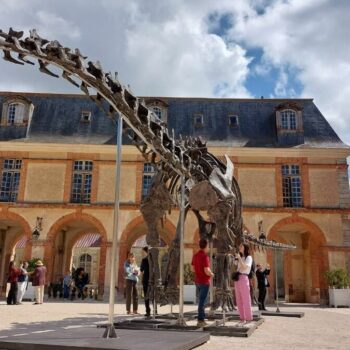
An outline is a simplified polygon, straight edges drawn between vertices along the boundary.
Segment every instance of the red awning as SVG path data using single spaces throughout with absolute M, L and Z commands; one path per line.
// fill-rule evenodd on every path
M 101 243 L 101 238 L 100 234 L 87 234 L 77 241 L 74 247 L 77 248 L 100 247 Z

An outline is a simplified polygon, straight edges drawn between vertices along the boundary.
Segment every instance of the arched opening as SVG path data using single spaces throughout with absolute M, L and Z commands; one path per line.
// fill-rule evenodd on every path
M 140 264 L 141 260 L 142 252 L 142 248 L 147 245 L 146 240 L 146 234 L 148 230 L 146 224 L 143 220 L 142 216 L 140 216 L 131 221 L 127 226 L 122 235 L 120 242 L 120 255 L 119 262 L 118 281 L 118 285 L 119 289 L 124 289 L 124 276 L 123 267 L 129 251 L 135 252 L 137 264 Z M 168 220 L 164 220 L 163 225 L 159 224 L 160 240 L 160 264 L 162 264 L 164 256 L 167 252 L 167 248 L 171 243 L 175 236 L 176 230 L 175 226 Z
M 79 268 L 83 268 L 85 272 L 89 275 L 90 284 L 98 285 L 99 275 L 101 237 L 99 234 L 92 233 L 83 235 L 74 245 L 72 252 L 72 265 L 75 269 Z
M 135 240 L 130 250 L 133 254 L 134 253 L 137 265 L 140 266 L 143 257 L 142 253 L 142 249 L 146 246 L 147 246 L 146 238 L 146 234 L 144 234 L 144 235 Z M 158 261 L 160 268 L 162 279 L 163 281 L 165 278 L 165 271 L 167 260 L 167 254 L 169 246 L 168 245 L 161 237 L 160 240 L 160 244 Z
M 23 234 L 14 246 L 12 251 L 12 255 L 10 260 L 14 260 L 16 262 L 16 266 L 19 266 L 22 262 L 26 260 L 26 251 L 25 251 L 27 244 L 29 240 L 27 236 Z
M 295 250 L 283 252 L 277 252 L 275 257 L 270 250 L 267 257 L 272 269 L 274 275 L 276 266 L 275 261 L 277 261 L 278 289 L 279 297 L 291 302 L 304 302 L 317 303 L 324 299 L 327 292 L 327 287 L 323 275 L 328 267 L 328 257 L 326 252 L 323 248 L 326 242 L 323 232 L 312 221 L 299 217 L 292 217 L 280 221 L 273 226 L 267 238 L 286 243 L 294 243 L 297 247 Z M 274 288 L 275 278 L 270 279 Z
M 48 274 L 47 276 L 48 282 L 54 284 L 60 282 L 65 274 L 72 269 L 73 265 L 77 268 L 84 263 L 90 270 L 89 278 L 91 284 L 97 285 L 99 295 L 102 296 L 104 292 L 104 286 L 106 263 L 106 233 L 102 224 L 95 218 L 89 215 L 80 215 L 72 214 L 64 217 L 57 221 L 51 228 L 48 235 L 49 244 L 45 247 L 45 255 L 44 259 L 48 268 Z M 89 263 L 87 255 L 91 255 L 91 260 Z M 81 256 L 86 254 L 84 259 L 80 260 Z
M 32 248 L 30 227 L 26 221 L 19 215 L 7 212 L 0 214 L 0 295 L 4 295 L 6 291 L 7 281 L 7 274 L 9 262 L 14 259 L 19 263 L 21 261 L 30 259 Z

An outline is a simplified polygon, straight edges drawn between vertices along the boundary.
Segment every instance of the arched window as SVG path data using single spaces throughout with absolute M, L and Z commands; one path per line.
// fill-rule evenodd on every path
M 84 268 L 85 272 L 89 274 L 89 276 L 91 276 L 92 258 L 90 254 L 85 254 L 87 253 L 83 254 L 82 254 L 79 259 L 79 267 Z
M 8 107 L 7 120 L 7 124 L 10 125 L 19 124 L 23 124 L 25 115 L 25 107 L 23 104 L 19 103 L 10 103 Z
M 281 125 L 282 129 L 289 130 L 296 130 L 297 128 L 297 118 L 296 113 L 294 110 L 290 109 L 285 109 L 280 112 L 281 116 Z
M 154 113 L 159 120 L 162 120 L 162 109 L 156 106 L 152 106 L 151 108 Z

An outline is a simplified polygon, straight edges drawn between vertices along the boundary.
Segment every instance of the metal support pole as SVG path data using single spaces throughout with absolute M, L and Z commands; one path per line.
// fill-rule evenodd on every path
M 214 306 L 213 308 L 214 302 L 214 293 L 213 278 L 211 278 L 210 281 L 209 294 L 209 298 L 210 308 L 209 315 L 212 316 L 214 315 Z M 210 264 L 210 268 L 212 272 L 213 270 L 213 242 L 212 238 L 209 242 L 209 246 Z
M 181 192 L 180 215 L 180 269 L 179 273 L 180 277 L 179 286 L 179 314 L 177 324 L 182 325 L 186 325 L 184 318 L 184 230 L 185 208 L 185 180 L 184 176 L 181 176 Z
M 104 338 L 116 338 L 117 336 L 114 326 L 114 314 L 115 292 L 116 268 L 116 261 L 119 261 L 119 247 L 118 236 L 120 224 L 119 216 L 120 198 L 120 186 L 121 164 L 122 136 L 123 125 L 123 120 L 121 116 L 119 116 L 117 128 L 117 143 L 116 166 L 115 198 L 113 217 L 113 236 L 111 256 L 110 283 L 109 308 L 108 322 L 107 327 L 103 335 Z
M 155 290 L 154 288 L 153 303 L 153 320 L 157 319 L 156 318 L 156 307 L 157 303 L 156 305 L 155 294 Z
M 278 250 L 274 249 L 274 253 L 275 267 L 275 281 L 276 299 L 276 308 L 277 306 L 276 312 L 279 313 L 280 313 L 279 304 L 278 287 L 278 281 L 277 264 L 277 251 Z

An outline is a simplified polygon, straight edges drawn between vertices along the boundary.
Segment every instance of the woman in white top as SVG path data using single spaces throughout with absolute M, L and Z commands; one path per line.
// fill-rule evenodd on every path
M 234 282 L 235 288 L 235 293 L 237 306 L 239 313 L 241 322 L 245 322 L 252 321 L 253 317 L 251 305 L 250 288 L 248 276 L 250 272 L 252 264 L 253 259 L 249 254 L 249 244 L 240 244 L 239 249 L 239 254 L 236 254 L 235 261 L 238 267 L 237 270 L 239 273 L 239 280 Z

